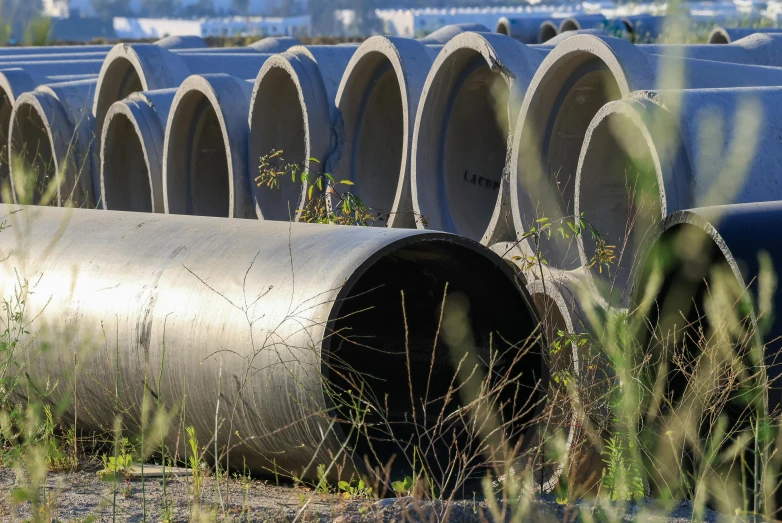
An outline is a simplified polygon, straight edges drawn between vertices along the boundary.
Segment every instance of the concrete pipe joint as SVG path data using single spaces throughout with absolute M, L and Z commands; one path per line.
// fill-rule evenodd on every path
M 674 70 L 683 87 L 694 88 L 782 85 L 782 69 L 658 55 L 645 52 L 658 46 L 637 46 L 619 38 L 578 35 L 567 39 L 553 49 L 540 66 L 529 86 L 519 114 L 510 156 L 510 205 L 498 202 L 486 238 L 493 241 L 533 241 L 526 234 L 542 218 L 570 230 L 566 223 L 574 221 L 574 183 L 582 145 L 591 120 L 606 103 L 619 99 L 635 90 L 651 89 L 658 85 L 658 71 Z M 540 254 L 553 266 L 564 269 L 574 269 L 582 265 L 572 233 L 565 238 L 558 234 L 539 239 Z M 605 238 L 608 244 L 614 244 L 615 238 Z M 729 46 L 700 46 L 718 49 Z
M 10 161 L 10 179 L 14 200 L 21 203 L 81 207 L 92 207 L 96 205 L 95 181 L 93 177 L 97 171 L 95 142 L 92 135 L 93 121 L 90 108 L 96 84 L 94 79 L 40 86 L 33 91 L 20 96 L 13 108 L 8 143 Z
M 506 263 L 476 243 L 447 233 L 222 219 L 89 210 L 6 206 L 1 213 L 20 234 L 0 234 L 0 248 L 10 255 L 1 260 L 0 291 L 7 297 L 23 294 L 27 332 L 19 357 L 25 382 L 51 392 L 46 399 L 64 407 L 66 419 L 76 414 L 84 430 L 110 430 L 118 415 L 129 433 L 142 425 L 142 407 L 152 396 L 168 412 L 187 414 L 182 423 L 194 427 L 199 441 L 213 441 L 217 415 L 216 455 L 206 455 L 212 463 L 230 451 L 231 464 L 244 464 L 259 475 L 280 471 L 305 479 L 318 479 L 318 465 L 326 465 L 330 480 L 356 471 L 372 474 L 363 464 L 386 466 L 393 460 L 393 478 L 412 472 L 413 453 L 404 446 L 427 421 L 410 422 L 411 401 L 435 402 L 447 421 L 440 444 L 416 443 L 417 463 L 429 461 L 470 445 L 461 439 L 473 432 L 460 424 L 472 418 L 456 414 L 468 404 L 450 389 L 458 378 L 451 350 L 473 355 L 478 375 L 487 375 L 486 363 L 501 354 L 492 368 L 508 373 L 507 385 L 490 378 L 487 390 L 495 390 L 509 449 L 533 439 L 536 406 L 544 401 L 548 375 L 530 298 Z M 177 431 L 178 418 L 163 440 L 173 448 L 184 443 Z M 353 399 L 368 407 L 364 421 L 353 418 Z M 111 333 L 111 365 L 106 365 L 106 333 Z M 399 383 L 400 372 L 409 373 L 411 390 Z M 70 370 L 76 354 L 79 363 L 77 380 Z M 443 303 L 443 328 L 438 326 Z M 44 384 L 61 383 L 52 390 Z M 513 401 L 522 390 L 523 400 Z
M 249 171 L 256 214 L 259 219 L 283 220 L 296 219 L 298 210 L 304 207 L 308 187 L 300 179 L 294 180 L 287 176 L 281 178 L 279 187 L 275 189 L 260 185 L 253 180 L 259 175 L 260 159 L 275 150 L 283 151 L 284 159 L 302 166 L 309 172 L 316 174 L 326 169 L 326 162 L 335 144 L 339 119 L 334 102 L 342 75 L 358 46 L 315 46 L 290 48 L 289 52 L 273 56 L 264 64 L 255 80 L 249 108 Z
M 187 78 L 178 89 L 170 109 L 165 134 L 163 168 L 163 193 L 165 213 L 240 218 L 255 218 L 247 161 L 248 124 L 247 117 L 254 82 L 221 74 L 208 75 L 194 75 Z
M 707 42 L 710 44 L 730 44 L 747 37 L 756 34 L 761 34 L 768 33 L 777 34 L 782 33 L 782 29 L 778 28 L 726 28 L 716 25 L 709 35 Z
M 104 209 L 144 212 L 163 213 L 165 209 L 163 191 L 163 168 L 165 132 L 169 112 L 177 90 L 172 88 L 155 91 L 134 93 L 127 98 L 112 105 L 107 114 L 100 143 L 101 148 L 100 163 L 100 200 Z
M 411 162 L 411 187 L 412 205 L 417 227 L 449 231 L 477 240 L 483 238 L 499 195 L 506 191 L 507 181 L 504 176 L 508 149 L 508 136 L 512 134 L 511 122 L 515 122 L 522 96 L 548 49 L 529 47 L 503 35 L 468 33 L 457 37 L 443 47 L 435 61 L 426 80 L 416 114 Z
M 751 438 L 758 419 L 768 419 L 782 406 L 782 391 L 778 361 L 782 323 L 777 311 L 782 310 L 782 294 L 771 287 L 782 269 L 780 242 L 768 240 L 777 237 L 782 218 L 781 202 L 763 202 L 703 208 L 675 212 L 664 219 L 660 232 L 648 251 L 639 260 L 640 270 L 633 286 L 631 306 L 639 317 L 638 324 L 647 327 L 639 330 L 637 344 L 665 375 L 649 377 L 669 400 L 665 409 L 655 409 L 654 417 L 663 420 L 684 414 L 692 419 L 703 419 L 694 405 L 722 405 L 722 410 L 712 411 L 703 418 L 725 421 L 730 443 L 739 437 L 746 437 L 742 446 L 750 452 L 758 447 Z M 697 398 L 685 389 L 704 380 L 719 384 L 719 398 Z M 742 485 L 741 472 L 726 465 L 715 469 L 724 485 Z M 679 442 L 666 441 L 658 448 L 649 451 L 661 460 L 675 459 L 678 464 L 682 455 L 666 456 Z M 658 475 L 665 473 L 659 469 L 651 473 L 653 487 L 673 478 Z M 769 489 L 777 507 L 782 501 L 779 489 Z M 713 363 L 706 370 L 696 363 L 707 360 Z M 752 463 L 757 457 L 743 455 L 742 460 Z M 719 490 L 712 495 L 726 499 Z M 695 427 L 703 435 L 707 427 Z M 778 476 L 765 478 L 776 483 Z M 685 452 L 692 460 L 696 454 Z M 699 465 L 685 462 L 684 467 Z M 690 362 L 683 367 L 676 362 Z
M 102 136 L 102 129 L 106 114 L 112 104 L 125 98 L 134 92 L 176 88 L 191 74 L 205 74 L 222 73 L 241 78 L 254 78 L 270 55 L 263 53 L 175 53 L 153 44 L 118 44 L 109 53 L 101 66 L 93 108 L 96 125 L 96 136 Z
M 609 242 L 623 248 L 617 262 L 606 271 L 588 270 L 589 284 L 611 305 L 626 306 L 638 254 L 647 238 L 655 232 L 662 218 L 676 211 L 698 206 L 782 200 L 782 190 L 775 175 L 779 170 L 779 151 L 782 146 L 782 88 L 760 88 L 712 89 L 635 93 L 626 99 L 608 104 L 599 111 L 587 130 L 580 157 L 575 182 L 575 214 L 582 213 Z M 594 242 L 582 237 L 579 241 L 580 260 L 586 265 L 596 254 Z M 627 186 L 634 187 L 632 194 L 626 191 Z M 718 137 L 720 142 L 710 141 L 710 137 Z M 625 229 L 628 223 L 634 224 L 631 230 Z M 702 124 L 712 122 L 707 128 Z

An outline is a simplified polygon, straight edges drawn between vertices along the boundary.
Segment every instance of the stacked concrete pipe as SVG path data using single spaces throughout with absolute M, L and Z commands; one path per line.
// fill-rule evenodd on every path
M 255 218 L 256 214 L 250 186 L 250 175 L 248 169 L 248 128 L 247 118 L 254 80 L 245 80 L 224 74 L 189 76 L 178 88 L 170 109 L 165 133 L 162 188 L 165 213 L 240 218 Z
M 164 141 L 168 117 L 177 89 L 173 88 L 154 91 L 134 93 L 125 99 L 114 103 L 107 113 L 100 142 L 100 179 L 101 203 L 104 209 L 160 213 L 164 213 L 163 178 Z
M 548 20 L 541 23 L 539 30 L 538 42 L 542 44 L 548 42 L 557 36 L 560 30 L 554 20 Z
M 92 134 L 93 120 L 90 108 L 97 81 L 92 79 L 43 85 L 18 97 L 13 109 L 8 141 L 11 186 L 14 200 L 24 203 L 94 207 L 96 203 L 93 175 L 95 171 L 95 142 Z
M 575 183 L 575 214 L 582 213 L 612 243 L 623 246 L 624 252 L 615 265 L 601 272 L 587 271 L 588 281 L 595 291 L 612 305 L 626 306 L 639 251 L 648 237 L 655 235 L 657 226 L 663 217 L 680 210 L 709 205 L 782 200 L 782 188 L 777 180 L 782 146 L 782 88 L 763 88 L 711 89 L 634 93 L 625 99 L 609 103 L 598 112 L 588 128 L 581 151 Z M 585 266 L 594 255 L 594 243 L 581 237 L 579 244 L 580 259 Z M 718 143 L 704 141 L 704 137 L 715 133 L 720 136 Z M 746 112 L 752 115 L 752 129 L 747 129 Z M 635 224 L 631 232 L 624 229 L 630 220 Z M 712 123 L 708 129 L 701 125 L 707 117 Z M 631 195 L 627 191 L 627 184 L 635 188 Z
M 503 17 L 499 19 L 496 29 L 496 33 L 509 36 L 525 44 L 540 44 L 545 42 L 556 36 L 558 30 L 549 17 L 539 16 L 524 16 L 526 17 L 509 18 Z
M 726 28 L 719 26 L 715 26 L 708 37 L 708 44 L 730 44 L 752 35 L 756 34 L 771 33 L 782 33 L 782 29 L 778 28 Z
M 510 203 L 499 200 L 483 239 L 486 244 L 496 241 L 532 241 L 524 235 L 542 216 L 553 222 L 573 214 L 574 184 L 581 147 L 590 121 L 606 103 L 620 98 L 635 90 L 654 88 L 665 71 L 672 67 L 676 70 L 676 81 L 690 88 L 780 85 L 782 69 L 776 68 L 726 63 L 710 60 L 683 59 L 675 55 L 659 56 L 645 51 L 667 46 L 637 46 L 617 38 L 578 35 L 564 41 L 548 55 L 531 82 L 520 111 L 510 158 Z M 556 236 L 541 238 L 542 253 L 548 262 L 561 269 L 575 269 L 581 266 L 581 259 L 573 239 Z M 759 61 L 768 60 L 770 55 L 767 48 L 748 49 L 736 47 L 727 54 L 736 59 L 740 53 L 750 57 L 754 51 Z M 696 46 L 689 57 L 708 49 L 721 49 L 729 46 Z
M 445 45 L 437 57 L 426 80 L 416 116 L 411 159 L 411 196 L 416 226 L 448 231 L 478 240 L 483 236 L 499 194 L 507 190 L 507 178 L 504 174 L 508 151 L 508 137 L 512 135 L 512 126 L 516 121 L 520 103 L 530 81 L 549 49 L 529 47 L 503 35 L 468 33 L 458 36 Z
M 487 28 L 477 24 L 458 24 L 445 27 L 420 40 L 391 37 L 372 37 L 358 47 L 340 46 L 293 48 L 290 54 L 277 55 L 267 62 L 256 80 L 250 115 L 250 155 L 251 175 L 257 172 L 260 157 L 274 149 L 283 150 L 286 161 L 293 161 L 316 173 L 322 171 L 331 172 L 340 179 L 352 180 L 356 184 L 352 190 L 371 207 L 385 215 L 382 222 L 397 226 L 414 226 L 409 211 L 406 216 L 390 215 L 396 197 L 409 201 L 409 197 L 396 196 L 409 193 L 409 187 L 405 187 L 409 167 L 410 141 L 415 113 L 423 82 L 438 48 L 458 34 Z M 288 219 L 306 204 L 307 186 L 289 179 L 282 179 L 279 191 L 253 185 L 256 208 L 259 217 L 267 219 Z M 380 130 L 382 135 L 379 141 L 374 131 Z M 372 162 L 367 171 L 366 161 Z
M 335 128 L 339 119 L 334 102 L 342 75 L 358 45 L 326 46 L 293 47 L 288 52 L 273 56 L 264 64 L 255 80 L 249 108 L 249 172 L 251 180 L 257 176 L 261 158 L 275 150 L 282 150 L 286 160 L 303 166 L 306 171 L 316 174 L 325 169 L 325 163 L 335 145 L 337 132 Z M 281 179 L 279 189 L 273 189 L 253 183 L 252 188 L 255 211 L 259 219 L 286 220 L 295 218 L 305 202 L 307 187 L 300 179 L 294 180 L 286 176 Z
M 243 78 L 254 78 L 269 55 L 254 48 L 252 52 L 243 51 L 233 52 L 234 48 L 226 48 L 220 52 L 188 52 L 174 53 L 153 44 L 118 44 L 109 53 L 104 61 L 100 70 L 93 108 L 96 124 L 96 136 L 102 136 L 103 123 L 107 112 L 113 103 L 122 100 L 134 92 L 159 90 L 178 87 L 191 74 L 207 74 L 222 73 Z M 264 45 L 271 46 L 276 53 L 279 48 L 296 41 L 265 39 L 259 42 L 269 41 Z
M 379 427 L 387 426 L 372 408 L 360 433 L 375 438 L 373 453 L 347 420 L 348 391 L 374 391 L 363 401 L 378 402 L 379 413 L 387 410 L 395 441 L 408 441 L 422 425 L 409 421 L 410 401 L 431 401 L 445 396 L 455 374 L 451 352 L 466 342 L 479 361 L 489 361 L 488 350 L 505 355 L 498 363 L 515 375 L 499 403 L 517 410 L 542 403 L 548 378 L 541 346 L 519 349 L 535 333 L 538 322 L 526 292 L 505 262 L 474 242 L 444 233 L 235 220 L 169 215 L 150 219 L 148 214 L 75 209 L 5 206 L 0 213 L 19 234 L 0 234 L 0 250 L 7 254 L 0 263 L 0 292 L 12 297 L 20 282 L 31 282 L 24 304 L 31 320 L 20 348 L 18 370 L 34 392 L 37 384 L 59 383 L 45 399 L 64 406 L 64 420 L 78 414 L 79 425 L 86 430 L 110 429 L 119 414 L 130 433 L 138 426 L 149 393 L 167 412 L 186 413 L 185 425 L 194 427 L 199 441 L 214 441 L 218 454 L 230 449 L 231 464 L 243 463 L 257 474 L 278 470 L 317 480 L 317 465 L 338 462 L 343 476 L 361 468 L 366 455 L 386 466 L 396 454 L 392 475 L 412 473 L 412 454 L 404 455 Z M 527 440 L 536 409 L 517 423 L 504 416 L 505 432 Z M 446 285 L 448 290 L 444 322 L 463 327 L 438 336 L 438 319 Z M 184 443 L 175 425 L 164 439 L 171 449 Z M 395 379 L 411 360 L 410 375 L 412 390 Z M 458 398 L 445 407 L 445 418 L 457 420 Z M 111 333 L 110 365 L 106 365 L 105 334 Z M 458 437 L 443 439 L 443 445 L 465 448 Z M 404 290 L 407 329 L 399 296 Z M 472 432 L 454 424 L 454 435 Z M 337 477 L 337 466 L 326 470 L 329 478 Z M 73 363 L 78 355 L 78 376 L 72 375 Z M 524 402 L 511 401 L 523 389 Z M 247 311 L 234 305 L 250 301 Z M 221 457 L 206 452 L 211 463 Z M 435 452 L 449 450 L 437 444 Z
M 740 436 L 749 439 L 744 447 L 750 455 L 741 457 L 751 463 L 759 445 L 751 440 L 753 419 L 772 419 L 782 404 L 779 362 L 782 296 L 773 283 L 782 268 L 782 252 L 777 237 L 782 218 L 782 203 L 764 202 L 712 207 L 678 211 L 665 218 L 658 236 L 639 261 L 640 269 L 634 284 L 631 306 L 641 318 L 642 329 L 637 335 L 639 345 L 658 373 L 650 377 L 670 401 L 663 409 L 655 408 L 654 418 L 661 419 L 684 410 L 695 423 L 704 417 L 715 419 L 713 412 L 701 414 L 700 409 L 711 409 L 716 402 L 700 403 L 686 389 L 695 379 L 706 390 L 719 388 L 720 419 L 727 422 L 730 443 Z M 769 488 L 761 492 L 762 500 L 747 492 L 755 507 L 761 501 L 769 511 L 782 503 L 779 489 Z M 664 454 L 687 443 L 674 440 L 651 450 L 660 461 L 680 464 L 680 451 L 669 457 Z M 727 463 L 714 472 L 720 474 L 722 485 L 743 485 L 740 471 L 730 471 Z M 666 467 L 656 467 L 650 472 L 652 489 L 664 489 L 663 484 L 673 478 L 666 475 Z M 685 432 L 681 430 L 674 437 L 683 439 Z M 690 362 L 707 362 L 694 368 Z M 725 379 L 726 374 L 740 379 Z M 719 490 L 709 496 L 720 496 Z

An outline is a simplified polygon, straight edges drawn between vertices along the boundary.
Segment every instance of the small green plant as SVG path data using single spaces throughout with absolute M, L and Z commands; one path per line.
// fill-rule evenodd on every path
M 317 466 L 317 472 L 318 482 L 315 488 L 316 492 L 322 494 L 328 494 L 332 489 L 328 481 L 326 474 L 325 465 L 321 464 Z
M 345 481 L 340 481 L 338 484 L 339 489 L 342 493 L 342 496 L 346 499 L 355 499 L 359 498 L 364 499 L 369 499 L 372 495 L 372 487 L 367 486 L 363 480 L 364 479 L 359 479 L 357 483 Z
M 186 427 L 186 432 L 188 436 L 188 443 L 190 451 L 188 458 L 188 463 L 192 480 L 192 491 L 191 495 L 196 502 L 201 498 L 201 487 L 203 479 L 203 471 L 201 467 L 201 452 L 194 426 Z
M 630 501 L 644 498 L 644 489 L 643 480 L 637 466 L 636 462 L 631 456 L 633 446 L 632 439 L 618 431 L 617 433 L 606 441 L 604 452 L 604 461 L 606 465 L 603 471 L 603 485 L 608 491 L 610 499 L 616 501 Z
M 399 495 L 404 496 L 408 495 L 412 490 L 414 482 L 413 478 L 410 476 L 405 476 L 404 480 L 392 482 L 391 486 L 394 491 Z
M 129 442 L 128 438 L 122 438 L 118 446 L 117 456 L 109 456 L 104 453 L 101 457 L 103 465 L 103 469 L 98 472 L 99 477 L 105 481 L 115 481 L 119 476 L 128 477 L 130 472 L 130 468 L 133 462 L 132 447 Z
M 307 200 L 302 209 L 296 209 L 301 221 L 311 223 L 371 226 L 379 218 L 362 201 L 359 197 L 348 191 L 337 191 L 338 186 L 353 186 L 353 181 L 341 179 L 338 183 L 331 174 L 326 172 L 315 172 L 303 165 L 293 162 L 289 162 L 284 159 L 282 150 L 273 150 L 260 158 L 259 175 L 254 179 L 259 187 L 265 186 L 271 189 L 279 189 L 282 178 L 290 176 L 292 182 L 302 182 L 308 185 Z M 321 164 L 316 158 L 310 158 L 309 162 Z M 317 187 L 318 193 L 314 194 Z

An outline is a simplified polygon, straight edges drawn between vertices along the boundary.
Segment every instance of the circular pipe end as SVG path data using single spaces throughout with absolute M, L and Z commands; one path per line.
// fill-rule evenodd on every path
M 178 89 L 171 107 L 165 134 L 163 169 L 163 194 L 166 213 L 248 218 L 256 216 L 251 200 L 247 162 L 247 117 L 252 84 L 224 74 L 209 75 L 194 75 L 187 78 Z

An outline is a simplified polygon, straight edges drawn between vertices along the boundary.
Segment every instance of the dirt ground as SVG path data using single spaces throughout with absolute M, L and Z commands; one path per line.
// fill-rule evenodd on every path
M 199 512 L 189 497 L 188 480 L 182 476 L 168 478 L 164 486 L 162 478 L 134 478 L 127 482 L 121 480 L 116 484 L 102 481 L 94 471 L 79 471 L 71 473 L 53 473 L 49 475 L 43 499 L 51 517 L 46 521 L 73 522 L 209 521 L 232 521 L 373 522 L 433 522 L 448 521 L 454 523 L 492 521 L 485 501 L 461 501 L 448 504 L 415 501 L 411 498 L 358 500 L 347 500 L 336 494 L 321 495 L 303 488 L 270 484 L 264 481 L 231 479 L 218 485 L 214 478 L 204 478 Z M 522 521 L 546 523 L 583 520 L 579 513 L 588 513 L 595 521 L 638 520 L 665 523 L 681 523 L 692 520 L 692 509 L 690 503 L 683 503 L 672 511 L 654 516 L 638 517 L 639 506 L 631 505 L 618 512 L 606 512 L 584 502 L 573 506 L 559 505 L 551 498 L 544 497 L 531 504 Z M 14 488 L 17 484 L 15 471 L 0 468 L 0 521 L 23 521 L 32 517 L 30 503 L 14 503 Z M 716 522 L 724 520 L 717 513 L 706 510 L 704 522 Z M 655 512 L 653 504 L 646 504 L 647 511 Z

